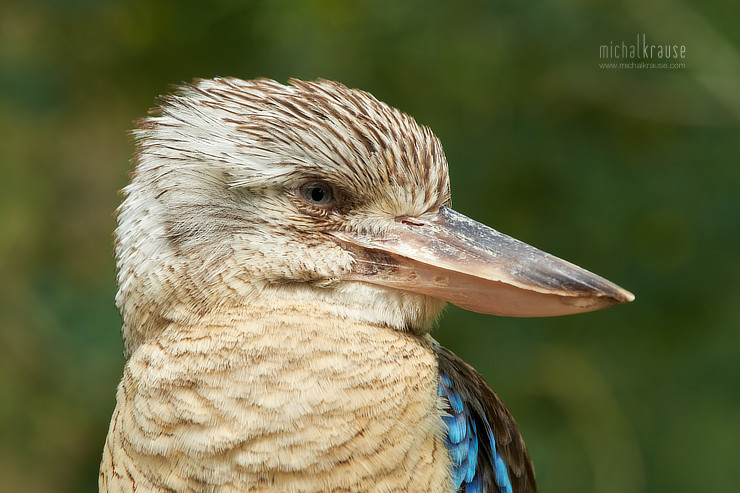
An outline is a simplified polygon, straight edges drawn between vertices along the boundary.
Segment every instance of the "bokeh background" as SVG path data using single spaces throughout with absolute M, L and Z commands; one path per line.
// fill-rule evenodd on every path
M 740 4 L 715 0 L 577 1 L 224 1 L 4 0 L 0 8 L 0 491 L 16 492 L 95 492 L 98 464 L 123 365 L 111 240 L 119 189 L 126 185 L 132 146 L 127 130 L 171 84 L 210 76 L 329 78 L 369 91 L 433 128 L 443 143 L 450 163 L 455 208 L 496 228 L 595 271 L 637 293 L 637 302 L 601 312 L 563 318 L 523 320 L 481 316 L 451 306 L 434 336 L 475 366 L 508 403 L 529 445 L 543 492 L 658 492 L 735 491 L 740 481 L 740 117 Z M 644 33 L 649 43 L 686 45 L 685 69 L 600 69 L 599 45 L 631 42 Z

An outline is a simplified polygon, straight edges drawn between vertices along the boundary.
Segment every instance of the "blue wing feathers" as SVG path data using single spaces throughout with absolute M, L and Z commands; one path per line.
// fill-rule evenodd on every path
M 452 461 L 454 483 L 458 490 L 464 485 L 464 492 L 472 491 L 476 491 L 477 487 L 471 484 L 476 480 L 476 472 L 478 460 L 478 442 L 479 438 L 476 423 L 467 405 L 459 394 L 452 388 L 449 376 L 440 373 L 439 391 L 442 396 L 446 398 L 450 406 L 451 416 L 442 416 L 448 431 L 446 444 Z M 495 441 L 492 430 L 488 421 L 484 415 L 483 420 L 486 434 L 484 438 L 493 453 L 495 481 L 502 493 L 512 493 L 511 484 L 508 477 L 508 472 L 503 461 L 496 451 Z
M 446 443 L 452 465 L 452 476 L 455 489 L 460 492 L 533 493 L 537 491 L 532 464 L 515 423 L 501 401 L 490 389 L 480 375 L 451 352 L 436 344 L 439 361 L 439 394 L 447 405 L 442 418 L 447 430 Z

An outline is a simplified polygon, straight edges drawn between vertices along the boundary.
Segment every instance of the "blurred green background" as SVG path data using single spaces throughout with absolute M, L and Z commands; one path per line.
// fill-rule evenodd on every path
M 476 315 L 451 306 L 434 336 L 476 367 L 508 403 L 528 443 L 543 492 L 668 492 L 733 491 L 740 482 L 740 134 L 740 3 L 656 0 L 609 3 L 594 1 L 222 1 L 206 2 L 82 0 L 5 1 L 0 8 L 0 491 L 79 492 L 96 491 L 97 468 L 123 365 L 112 253 L 113 212 L 127 178 L 132 147 L 127 130 L 171 84 L 211 76 L 329 78 L 366 90 L 434 129 L 444 145 L 450 165 L 455 209 L 600 274 L 637 293 L 635 303 L 597 313 L 553 319 L 519 320 Z M 630 42 L 643 32 L 649 43 L 686 45 L 686 69 L 600 69 L 599 45 Z

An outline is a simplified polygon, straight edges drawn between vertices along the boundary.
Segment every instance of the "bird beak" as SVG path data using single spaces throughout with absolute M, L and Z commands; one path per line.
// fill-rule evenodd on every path
M 355 261 L 348 279 L 372 283 L 436 297 L 475 312 L 497 315 L 521 317 L 552 316 L 592 311 L 634 300 L 634 295 L 603 278 L 488 227 L 448 208 L 443 207 L 431 218 L 398 218 L 394 227 L 383 235 L 377 235 L 335 231 L 331 233 L 343 247 L 352 253 Z

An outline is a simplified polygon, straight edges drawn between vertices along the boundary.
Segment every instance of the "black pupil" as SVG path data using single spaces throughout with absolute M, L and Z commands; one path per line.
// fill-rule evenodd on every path
M 316 202 L 320 202 L 324 199 L 325 193 L 323 189 L 319 187 L 315 187 L 310 190 L 311 199 Z

